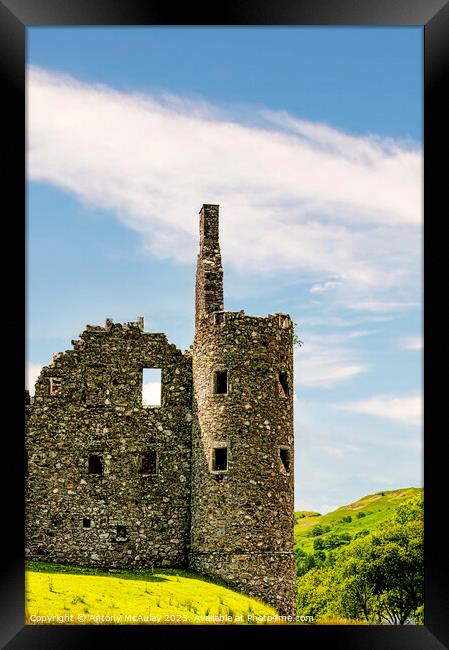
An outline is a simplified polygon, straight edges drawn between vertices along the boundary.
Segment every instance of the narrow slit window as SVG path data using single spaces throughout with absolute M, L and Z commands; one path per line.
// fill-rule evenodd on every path
M 152 407 L 161 407 L 161 368 L 143 368 L 142 375 L 142 405 Z
M 228 374 L 227 370 L 222 370 L 220 371 L 215 371 L 214 376 L 213 390 L 214 394 L 227 394 L 228 390 Z
M 89 469 L 89 474 L 99 475 L 103 475 L 103 468 L 102 455 L 99 453 L 93 453 L 89 455 L 89 461 L 88 465 Z
M 290 453 L 289 449 L 284 448 L 280 448 L 279 453 L 280 454 L 280 458 L 283 468 L 287 474 L 290 472 Z
M 117 525 L 116 532 L 116 534 L 117 538 L 124 539 L 127 537 L 127 530 L 125 526 L 123 525 Z
M 212 453 L 212 471 L 227 471 L 228 467 L 228 452 L 227 447 L 216 447 L 218 448 L 213 448 Z
M 60 396 L 62 391 L 62 382 L 61 378 L 56 377 L 52 377 L 49 381 L 50 387 L 50 395 L 53 396 Z
M 90 529 L 91 527 L 91 520 L 88 518 L 83 518 L 83 529 Z
M 140 474 L 143 476 L 151 476 L 157 474 L 157 453 L 154 451 L 146 451 L 141 454 L 141 459 Z
M 278 383 L 279 395 L 282 397 L 288 397 L 289 395 L 289 388 L 288 373 L 284 371 L 280 371 L 278 374 Z

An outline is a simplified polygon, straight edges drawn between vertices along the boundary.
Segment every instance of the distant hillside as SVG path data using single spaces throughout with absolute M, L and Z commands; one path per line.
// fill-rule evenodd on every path
M 295 513 L 296 524 L 294 533 L 295 541 L 295 548 L 299 548 L 307 553 L 313 553 L 318 545 L 325 549 L 332 547 L 332 539 L 350 541 L 356 537 L 369 533 L 391 515 L 399 505 L 409 498 L 422 493 L 423 488 L 413 488 L 385 491 L 366 496 L 351 504 L 340 507 L 334 511 L 323 515 L 313 512 L 304 511 Z

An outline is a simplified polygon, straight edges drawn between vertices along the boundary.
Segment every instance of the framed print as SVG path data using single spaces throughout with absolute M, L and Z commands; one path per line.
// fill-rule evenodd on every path
M 25 274 L 25 328 L 6 326 L 8 352 L 26 351 L 25 435 L 21 399 L 13 402 L 18 424 L 4 434 L 9 473 L 4 517 L 6 553 L 2 594 L 4 647 L 89 647 L 101 639 L 192 642 L 268 635 L 272 641 L 325 642 L 345 648 L 442 648 L 449 642 L 442 533 L 444 420 L 441 413 L 444 328 L 442 279 L 445 165 L 438 162 L 446 140 L 449 11 L 446 3 L 277 3 L 200 14 L 193 8 L 174 12 L 146 3 L 1 1 L 6 153 L 5 212 Z M 21 273 L 8 263 L 5 300 L 18 298 Z

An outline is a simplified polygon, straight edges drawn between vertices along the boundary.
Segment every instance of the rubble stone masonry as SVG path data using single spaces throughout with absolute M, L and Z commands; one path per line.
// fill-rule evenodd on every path
M 195 337 L 192 351 L 182 352 L 168 342 L 164 334 L 143 332 L 143 318 L 135 323 L 114 324 L 109 318 L 104 326 L 88 326 L 70 350 L 53 356 L 53 362 L 41 370 L 32 404 L 27 399 L 26 556 L 31 559 L 95 567 L 127 568 L 160 567 L 188 567 L 206 575 L 219 577 L 241 591 L 270 603 L 282 614 L 293 615 L 295 610 L 293 430 L 293 325 L 286 313 L 255 317 L 223 310 L 223 274 L 218 236 L 218 205 L 204 205 L 200 213 L 200 250 L 197 264 Z M 145 368 L 161 368 L 161 404 L 149 406 L 142 403 L 143 372 Z

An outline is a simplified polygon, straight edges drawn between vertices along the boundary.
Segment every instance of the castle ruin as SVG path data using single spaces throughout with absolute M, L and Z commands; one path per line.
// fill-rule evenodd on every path
M 195 335 L 192 349 L 183 353 L 161 333 L 144 332 L 143 321 L 119 324 L 107 319 L 104 326 L 89 326 L 73 343 L 73 349 L 53 356 L 53 363 L 43 368 L 37 381 L 33 400 L 27 399 L 26 412 L 26 555 L 28 559 L 101 568 L 187 567 L 204 575 L 221 578 L 234 588 L 271 604 L 281 615 L 295 614 L 295 566 L 293 550 L 294 503 L 293 462 L 293 325 L 289 315 L 279 313 L 260 318 L 223 310 L 223 273 L 219 243 L 219 206 L 207 204 L 200 211 L 200 248 L 197 262 Z M 142 398 L 145 369 L 159 369 L 161 380 L 160 402 L 149 406 Z

